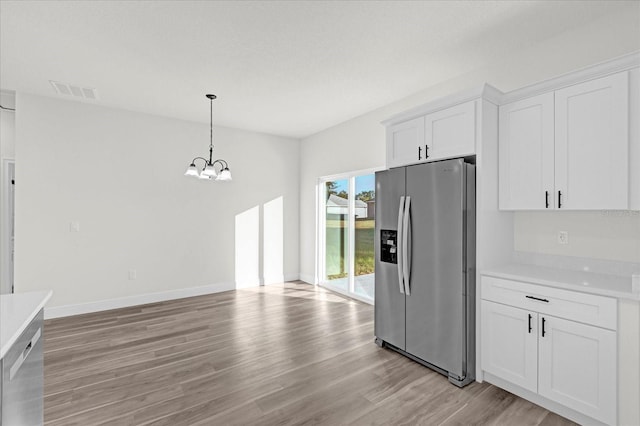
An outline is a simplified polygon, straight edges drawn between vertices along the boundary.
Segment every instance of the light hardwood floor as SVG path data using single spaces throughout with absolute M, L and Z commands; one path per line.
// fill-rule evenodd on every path
M 254 288 L 46 321 L 45 326 L 45 425 L 225 425 L 229 424 L 264 425 L 306 424 L 455 425 L 479 424 L 506 425 L 569 425 L 574 423 L 491 385 L 474 383 L 462 389 L 449 384 L 446 378 L 389 350 L 378 348 L 373 342 L 373 308 L 301 282 Z

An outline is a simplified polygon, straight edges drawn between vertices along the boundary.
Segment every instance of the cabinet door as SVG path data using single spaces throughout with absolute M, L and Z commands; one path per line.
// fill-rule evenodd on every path
M 538 355 L 537 340 L 537 314 L 509 306 L 483 300 L 482 304 L 481 329 L 482 337 L 481 344 L 482 366 L 483 370 L 533 392 L 537 392 L 537 359 Z
M 623 72 L 609 76 L 568 87 L 555 92 L 555 168 L 556 202 L 560 203 L 559 208 L 574 209 L 628 209 L 629 167 L 628 163 L 629 145 L 628 72 Z
M 612 331 L 540 314 L 539 363 L 539 394 L 543 396 L 608 424 L 616 424 L 616 358 L 616 333 Z
M 412 164 L 420 161 L 424 159 L 424 116 L 404 122 L 387 127 L 387 151 L 386 159 L 388 168 Z
M 552 92 L 504 105 L 499 108 L 499 208 L 506 210 L 541 210 L 554 209 L 554 99 Z
M 430 114 L 425 117 L 425 142 L 428 160 L 458 157 L 462 156 L 475 154 L 475 100 Z

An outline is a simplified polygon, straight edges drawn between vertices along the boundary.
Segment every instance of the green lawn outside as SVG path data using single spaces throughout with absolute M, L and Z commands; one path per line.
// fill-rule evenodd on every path
M 347 276 L 347 271 L 348 265 L 345 264 L 345 254 L 348 236 L 346 226 L 346 221 L 340 220 L 327 220 L 326 225 L 326 261 L 327 279 L 332 279 L 343 278 Z M 374 256 L 374 244 L 375 222 L 373 219 L 357 219 L 355 223 L 355 276 L 370 274 L 374 272 L 375 259 Z

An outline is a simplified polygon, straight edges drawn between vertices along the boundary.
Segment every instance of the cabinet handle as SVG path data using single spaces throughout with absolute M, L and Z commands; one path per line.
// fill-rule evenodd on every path
M 527 295 L 524 297 L 531 299 L 547 303 L 549 303 L 549 300 L 547 299 L 540 298 L 532 296 Z
M 425 145 L 425 159 L 428 159 L 429 158 L 428 151 L 429 148 L 428 145 Z
M 558 208 L 561 208 L 562 204 L 561 201 L 561 197 L 562 195 L 560 189 L 558 192 Z
M 549 192 L 547 191 L 545 191 L 545 208 L 549 209 Z
M 528 314 L 528 332 L 531 333 L 532 331 L 532 315 L 530 314 Z
M 418 146 L 418 160 L 419 160 L 423 159 L 421 157 L 421 152 L 422 150 L 421 146 Z
M 544 337 L 546 332 L 545 327 L 545 325 L 546 321 L 544 317 L 542 319 L 542 337 Z

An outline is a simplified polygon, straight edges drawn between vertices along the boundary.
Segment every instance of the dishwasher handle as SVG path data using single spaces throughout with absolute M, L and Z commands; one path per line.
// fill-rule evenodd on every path
M 25 347 L 25 348 L 17 359 L 11 367 L 9 373 L 9 381 L 13 380 L 16 375 L 27 358 L 37 343 L 41 336 L 41 328 L 38 328 L 31 339 Z

